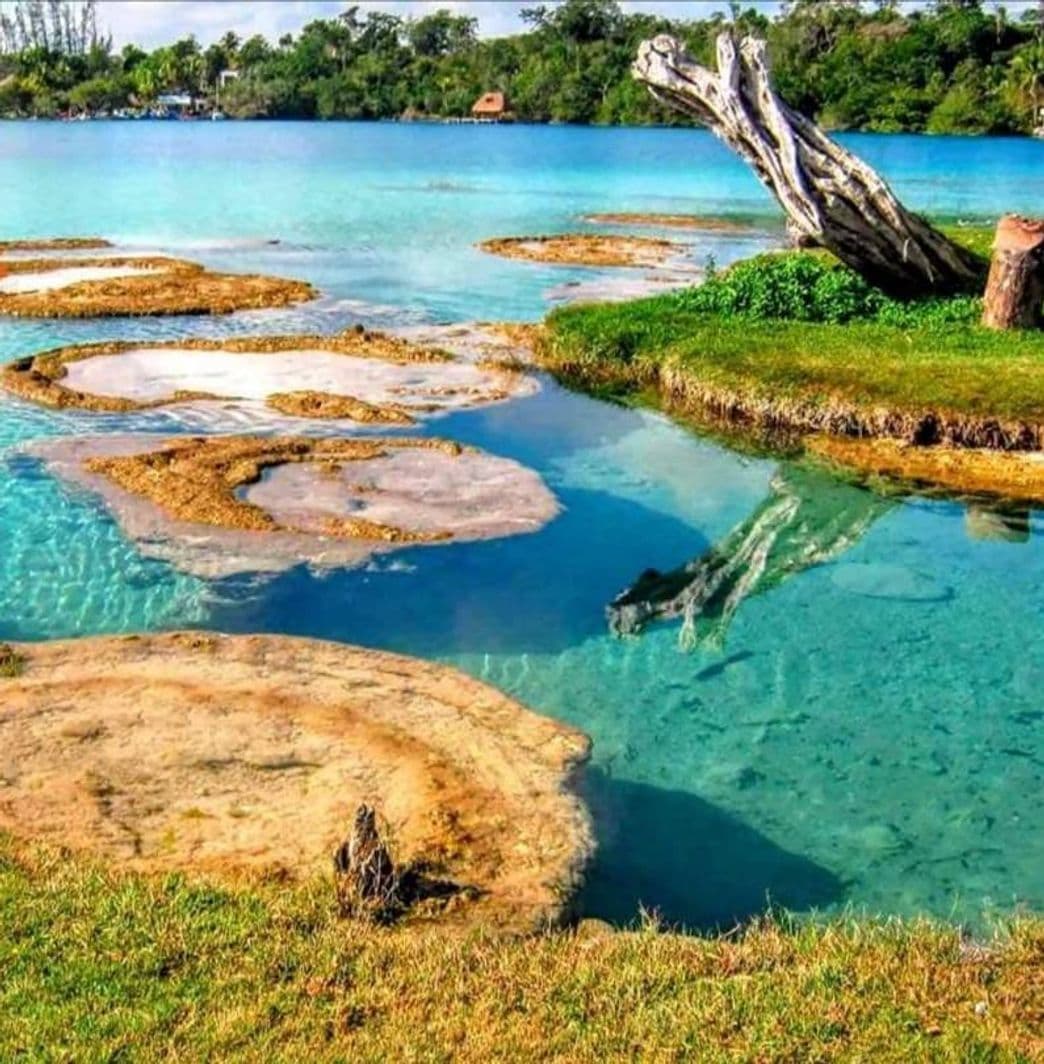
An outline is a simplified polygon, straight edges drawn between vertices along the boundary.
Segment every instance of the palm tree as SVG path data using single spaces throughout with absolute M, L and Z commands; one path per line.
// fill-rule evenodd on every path
M 1015 54 L 1009 68 L 1009 78 L 1013 87 L 1023 98 L 1029 97 L 1033 125 L 1038 126 L 1044 117 L 1041 112 L 1041 91 L 1044 86 L 1044 41 L 1038 40 L 1021 47 Z
M 155 68 L 148 62 L 144 62 L 135 67 L 131 75 L 136 96 L 143 101 L 151 102 L 159 94 L 160 86 Z
M 229 30 L 221 39 L 220 44 L 224 51 L 230 67 L 235 68 L 240 44 L 240 39 L 235 32 Z

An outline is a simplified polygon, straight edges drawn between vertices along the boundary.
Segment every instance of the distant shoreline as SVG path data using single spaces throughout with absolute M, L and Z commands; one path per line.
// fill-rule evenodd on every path
M 668 123 L 616 123 L 552 121 L 486 120 L 429 117 L 404 119 L 394 118 L 271 116 L 234 117 L 226 115 L 216 121 L 208 117 L 184 118 L 94 116 L 86 118 L 67 118 L 56 116 L 28 116 L 0 115 L 0 123 L 64 125 L 96 124 L 132 125 L 142 123 L 153 125 L 188 125 L 193 126 L 229 123 L 240 125 L 264 124 L 323 125 L 371 125 L 530 128 L 574 128 L 579 129 L 675 132 L 682 133 L 701 132 L 713 135 L 704 127 L 696 124 L 684 125 Z M 829 132 L 836 135 L 879 138 L 908 137 L 936 140 L 1003 140 L 1044 142 L 1044 138 L 1033 133 L 1015 132 L 933 132 L 925 130 L 882 131 L 853 128 L 830 128 Z

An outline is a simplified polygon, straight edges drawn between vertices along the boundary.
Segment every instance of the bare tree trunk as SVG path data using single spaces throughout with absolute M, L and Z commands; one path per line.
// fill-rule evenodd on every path
M 983 325 L 996 329 L 1030 328 L 1040 326 L 1044 312 L 1044 221 L 1034 221 L 1014 215 L 1006 215 L 998 224 L 994 244 L 994 251 L 984 299 Z
M 873 284 L 900 298 L 979 289 L 982 279 L 981 263 L 973 253 L 959 246 L 902 206 L 883 179 L 868 165 L 832 140 L 810 120 L 787 106 L 773 91 L 764 40 L 747 37 L 738 48 L 730 32 L 717 38 L 717 74 L 695 63 L 678 40 L 664 34 L 641 44 L 633 72 L 657 98 L 696 117 L 749 163 L 787 212 L 789 230 L 797 239 L 821 244 Z

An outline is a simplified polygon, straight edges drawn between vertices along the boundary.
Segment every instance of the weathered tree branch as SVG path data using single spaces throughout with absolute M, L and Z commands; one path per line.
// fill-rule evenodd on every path
M 868 165 L 827 136 L 819 127 L 784 103 L 773 90 L 764 40 L 746 37 L 738 48 L 732 34 L 725 32 L 717 38 L 717 74 L 696 64 L 678 40 L 664 34 L 641 44 L 633 72 L 657 98 L 696 117 L 749 163 L 786 211 L 790 231 L 800 239 L 821 244 L 879 288 L 902 298 L 980 289 L 983 270 L 978 258 L 904 208 L 881 177 Z

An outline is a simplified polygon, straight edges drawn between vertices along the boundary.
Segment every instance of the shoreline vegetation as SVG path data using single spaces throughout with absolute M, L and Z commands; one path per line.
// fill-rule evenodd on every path
M 85 1057 L 232 1059 L 384 1060 L 422 1053 L 433 1060 L 598 1060 L 648 1056 L 732 1059 L 1030 1061 L 1044 1051 L 1044 922 L 1028 915 L 993 920 L 978 938 L 945 923 L 846 915 L 816 922 L 775 912 L 720 934 L 695 934 L 665 927 L 649 912 L 624 929 L 590 918 L 563 929 L 593 847 L 592 824 L 578 793 L 590 742 L 576 730 L 537 715 L 474 679 L 434 663 L 313 640 L 186 632 L 0 646 L 0 690 L 15 709 L 0 724 L 21 768 L 6 780 L 0 849 L 0 1058 Z M 337 871 L 322 873 L 323 856 L 336 848 L 352 803 L 377 788 L 396 827 L 387 838 L 405 910 L 345 910 Z
M 34 750 L 60 748 L 70 763 L 37 766 L 55 785 L 5 780 L 5 809 L 0 838 L 0 1059 L 51 1055 L 328 1060 L 397 1058 L 422 1051 L 434 1059 L 604 1060 L 640 1055 L 702 1059 L 1023 1061 L 1044 1053 L 1044 923 L 1038 915 L 987 917 L 980 935 L 944 922 L 850 914 L 821 919 L 774 911 L 734 928 L 668 928 L 643 911 L 624 929 L 591 917 L 567 927 L 594 844 L 579 773 L 588 749 L 585 737 L 439 665 L 305 640 L 181 634 L 0 647 L 0 696 L 41 712 L 7 715 L 8 736 Z M 706 411 L 708 388 L 734 389 L 734 409 L 764 410 L 766 425 L 795 428 L 802 409 L 810 425 L 851 431 L 852 418 L 917 437 L 928 430 L 991 445 L 990 461 L 1011 461 L 1011 447 L 1028 447 L 1042 471 L 1044 340 L 1040 333 L 992 333 L 977 326 L 981 302 L 972 296 L 901 303 L 883 296 L 821 251 L 795 251 L 747 259 L 696 288 L 622 304 L 594 304 L 556 310 L 544 325 L 490 325 L 488 334 L 535 350 L 538 362 L 570 382 L 613 398 L 658 397 L 665 407 Z M 189 517 L 266 531 L 278 522 L 235 491 L 258 481 L 265 466 L 293 470 L 312 460 L 319 478 L 337 478 L 391 441 L 182 439 L 94 461 L 92 469 Z M 397 795 L 406 775 L 433 792 L 404 811 L 400 794 L 390 851 L 424 887 L 391 925 L 343 909 L 338 875 L 320 871 L 330 849 L 306 803 L 327 800 L 325 823 L 343 828 L 353 802 L 372 794 L 316 786 L 301 799 L 300 776 L 338 767 L 329 734 L 344 728 L 342 699 L 362 713 L 342 751 L 368 789 L 376 775 Z M 435 343 L 356 331 L 332 338 L 285 336 L 161 342 L 173 350 L 291 353 L 308 345 L 414 367 L 452 365 L 452 356 Z M 12 363 L 4 378 L 51 406 L 91 406 L 91 397 L 61 384 L 71 365 L 133 353 L 130 341 L 113 341 L 51 350 Z M 882 466 L 905 448 L 923 458 L 944 448 L 862 436 L 817 434 L 806 443 L 851 466 L 839 449 L 867 447 Z M 147 761 L 182 742 L 189 763 L 163 756 L 140 803 L 141 772 L 127 772 L 125 736 L 109 728 L 122 716 Z M 288 861 L 287 871 L 226 877 L 236 845 Z M 959 238 L 982 255 L 990 233 L 965 228 Z M 462 461 L 464 449 L 426 437 L 423 446 Z M 403 539 L 398 528 L 356 527 L 339 531 Z M 216 718 L 207 729 L 179 728 L 190 712 Z M 143 684 L 166 712 L 142 714 Z M 115 742 L 123 758 L 100 756 L 92 769 L 92 750 Z M 470 715 L 487 734 L 457 741 Z M 364 657 L 346 685 L 341 657 Z M 297 725 L 292 757 L 284 750 L 287 718 Z M 222 781 L 199 798 L 200 772 Z M 475 788 L 477 762 L 488 762 L 487 786 Z M 285 810 L 272 830 L 258 809 Z M 145 666 L 167 669 L 163 684 Z
M 697 60 L 705 63 L 731 17 L 715 12 L 694 20 L 673 20 L 645 12 L 626 12 L 613 0 L 567 0 L 558 7 L 536 6 L 520 10 L 526 31 L 502 38 L 479 38 L 477 18 L 443 9 L 415 19 L 350 7 L 335 18 L 315 20 L 273 42 L 258 35 L 243 41 L 231 31 L 212 43 L 185 37 L 148 52 L 131 43 L 115 52 L 93 0 L 48 5 L 36 0 L 16 0 L 0 14 L 0 116 L 10 118 L 182 118 L 203 117 L 451 121 L 514 121 L 618 125 L 692 125 L 690 120 L 658 103 L 629 75 L 638 42 L 666 32 L 680 39 Z M 730 21 L 737 34 L 766 37 L 779 93 L 791 105 L 829 129 L 892 132 L 1031 134 L 1040 127 L 1044 90 L 1044 17 L 1034 4 L 1016 14 L 972 0 L 917 6 L 798 1 L 773 16 L 738 3 Z
M 184 633 L 0 648 L 0 691 L 16 709 L 0 722 L 18 752 L 1 776 L 0 868 L 0 1057 L 68 1055 L 389 1059 L 420 1050 L 442 1059 L 613 1059 L 641 1054 L 716 1059 L 1030 1060 L 1044 1053 L 1044 923 L 1039 916 L 1008 916 L 982 939 L 938 922 L 847 917 L 797 919 L 775 912 L 735 929 L 664 930 L 650 913 L 620 931 L 594 918 L 551 932 L 568 917 L 594 846 L 590 818 L 574 787 L 590 746 L 585 737 L 438 665 L 310 641 Z M 1044 501 L 1044 333 L 985 331 L 975 296 L 902 301 L 886 297 L 821 251 L 785 251 L 741 262 L 697 287 L 626 303 L 556 309 L 542 327 L 501 326 L 506 339 L 533 337 L 537 362 L 567 382 L 610 398 L 647 401 L 775 438 L 817 460 L 875 477 Z M 26 66 L 26 39 L 0 63 L 0 106 L 116 116 L 120 91 L 137 111 L 195 78 L 204 102 L 185 111 L 259 117 L 301 104 L 304 66 L 269 98 L 271 72 L 301 55 L 329 68 L 302 117 L 392 117 L 415 82 L 485 53 L 471 19 L 443 11 L 411 22 L 352 10 L 279 43 L 226 41 L 209 62 L 196 44 L 114 58 L 84 17 L 79 38 L 59 20 L 35 71 Z M 882 5 L 872 17 L 848 5 L 798 4 L 773 22 L 752 11 L 734 15 L 774 39 L 782 91 L 826 123 L 845 113 L 851 128 L 916 128 L 934 132 L 1029 132 L 1038 108 L 1040 24 L 1002 22 L 969 2 L 908 14 Z M 454 537 L 444 525 L 427 531 L 319 512 L 317 529 L 292 526 L 247 494 L 271 472 L 315 474 L 303 483 L 312 499 L 353 480 L 351 465 L 416 453 L 463 466 L 476 452 L 433 437 L 353 440 L 184 436 L 164 443 L 102 437 L 116 452 L 88 457 L 76 439 L 66 460 L 180 520 L 239 531 L 418 544 Z M 529 14 L 536 59 L 550 51 L 547 121 L 663 120 L 639 87 L 612 81 L 614 49 L 674 25 L 597 0 L 573 0 Z M 389 928 L 344 912 L 320 867 L 331 851 L 330 824 L 375 789 L 397 815 L 405 857 L 433 877 L 427 908 Z M 69 367 L 134 350 L 119 342 L 65 348 L 16 361 L 2 376 L 11 389 L 50 406 L 133 409 L 153 405 L 66 388 Z M 923 51 L 945 76 L 885 112 L 836 93 L 829 75 L 844 69 L 874 88 L 865 56 L 893 65 L 907 47 Z M 532 244 L 581 240 L 588 264 L 633 266 L 676 247 L 666 240 L 572 236 L 489 240 L 489 251 L 570 264 L 569 253 L 534 254 Z M 271 395 L 277 410 L 401 422 L 405 412 L 315 391 Z M 283 845 L 284 867 L 225 883 L 220 847 L 262 855 Z M 125 78 L 118 86 L 55 83 L 53 54 L 96 62 L 91 81 Z M 135 260 L 4 260 L 7 273 L 135 265 Z M 419 366 L 448 357 L 379 336 L 372 356 Z M 222 809 L 179 804 L 200 793 L 200 773 L 221 780 Z M 926 45 L 934 32 L 989 59 L 937 57 Z M 50 315 L 85 285 L 31 294 Z M 93 293 L 157 283 L 156 277 L 88 281 Z M 466 112 L 469 89 L 444 76 L 440 91 Z M 140 260 L 164 276 L 201 269 L 175 260 Z M 969 228 L 954 234 L 983 257 L 991 234 Z M 159 348 L 217 352 L 233 343 L 172 341 Z M 317 340 L 354 354 L 374 336 Z M 822 99 L 800 97 L 804 76 L 821 78 Z M 601 102 L 585 79 L 602 56 Z M 271 337 L 267 351 L 286 353 L 301 337 Z M 301 798 L 301 778 L 335 769 Z M 0 21 L 4 44 L 30 32 Z M 190 712 L 212 717 L 209 729 L 183 723 Z M 614 215 L 616 225 L 648 224 L 648 216 Z M 125 733 L 135 733 L 140 759 L 130 763 Z M 431 118 L 411 103 L 394 117 Z M 98 245 L 51 241 L 51 251 Z M 211 397 L 186 391 L 162 402 Z M 344 659 L 361 656 L 346 682 Z M 289 726 L 296 746 L 280 754 Z M 896 91 L 911 87 L 889 70 Z
M 980 327 L 981 299 L 969 296 L 902 302 L 885 297 L 823 251 L 787 251 L 760 256 L 711 275 L 702 286 L 624 303 L 578 305 L 554 310 L 534 336 L 538 362 L 566 383 L 611 398 L 652 402 L 670 412 L 720 425 L 790 453 L 801 452 L 862 474 L 959 492 L 990 493 L 1025 501 L 1044 500 L 1044 336 L 1040 330 L 997 332 Z M 981 256 L 989 246 L 989 230 L 955 226 L 946 232 Z
M 1044 1052 L 1041 982 L 1044 924 L 1037 918 L 1015 919 L 980 942 L 940 923 L 842 918 L 819 924 L 769 917 L 713 938 L 667 932 L 651 919 L 617 932 L 599 921 L 583 921 L 575 930 L 520 937 L 434 925 L 386 928 L 337 916 L 329 879 L 251 884 L 231 889 L 174 875 L 134 875 L 39 844 L 30 846 L 0 835 L 0 1058 L 43 1057 L 232 1059 L 383 1060 L 410 1056 L 459 1061 L 657 1059 L 741 1060 L 1030 1061 Z

